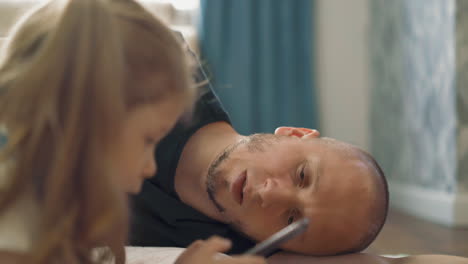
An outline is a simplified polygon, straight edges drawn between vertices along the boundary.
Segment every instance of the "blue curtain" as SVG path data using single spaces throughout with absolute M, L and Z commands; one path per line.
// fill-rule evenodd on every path
M 272 132 L 278 126 L 284 125 L 317 128 L 318 124 L 317 106 L 313 82 L 313 8 L 313 0 L 201 0 L 200 40 L 202 60 L 208 70 L 208 74 L 221 100 L 231 116 L 234 126 L 239 132 L 247 134 L 255 132 Z

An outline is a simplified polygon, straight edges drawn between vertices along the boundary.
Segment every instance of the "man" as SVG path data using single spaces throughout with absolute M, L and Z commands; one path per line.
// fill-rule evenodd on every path
M 216 234 L 233 240 L 231 253 L 240 253 L 254 245 L 254 240 L 261 240 L 278 229 L 304 215 L 312 219 L 311 225 L 306 234 L 286 244 L 283 248 L 309 255 L 281 252 L 268 257 L 268 263 L 327 264 L 348 263 L 371 264 L 395 264 L 468 263 L 467 259 L 450 256 L 413 256 L 395 259 L 367 254 L 355 254 L 325 257 L 314 257 L 309 254 L 321 255 L 356 252 L 364 248 L 373 241 L 384 223 L 388 208 L 388 190 L 382 171 L 370 155 L 350 145 L 330 139 L 320 138 L 318 131 L 309 129 L 284 127 L 276 129 L 275 135 L 257 135 L 246 137 L 239 135 L 231 126 L 228 117 L 199 66 L 197 77 L 198 83 L 206 83 L 196 104 L 190 121 L 181 121 L 159 145 L 155 154 L 159 168 L 156 176 L 144 183 L 142 192 L 134 198 L 131 244 L 140 246 L 185 247 L 197 239 L 204 239 Z M 153 249 L 147 247 L 149 256 L 155 255 Z
M 157 175 L 144 183 L 141 193 L 134 198 L 131 237 L 131 244 L 145 246 L 168 246 L 185 247 L 195 240 L 204 239 L 214 234 L 229 238 L 234 242 L 230 253 L 240 253 L 289 224 L 304 216 L 311 218 L 311 223 L 306 233 L 284 245 L 284 249 L 295 252 L 316 255 L 330 255 L 360 251 L 372 242 L 384 224 L 388 208 L 388 193 L 385 179 L 379 167 L 369 154 L 349 144 L 326 138 L 320 138 L 318 130 L 280 126 L 273 134 L 260 134 L 248 136 L 239 135 L 230 124 L 229 119 L 208 83 L 202 89 L 201 98 L 197 101 L 191 121 L 182 122 L 157 146 L 156 157 L 159 167 Z M 204 74 L 200 71 L 198 80 L 203 81 Z

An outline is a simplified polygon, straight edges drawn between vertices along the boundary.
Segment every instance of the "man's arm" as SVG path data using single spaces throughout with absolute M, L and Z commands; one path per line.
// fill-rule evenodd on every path
M 468 264 L 468 259 L 454 256 L 440 255 L 419 255 L 401 258 L 390 258 L 374 255 L 362 253 L 338 256 L 326 257 L 314 257 L 290 253 L 280 252 L 268 258 L 268 264 L 284 264 L 288 263 L 303 264 L 439 264 L 443 263 L 458 264 Z

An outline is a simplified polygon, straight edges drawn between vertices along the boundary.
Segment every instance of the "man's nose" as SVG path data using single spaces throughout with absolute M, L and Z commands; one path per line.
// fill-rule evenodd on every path
M 276 179 L 272 178 L 268 178 L 261 187 L 258 192 L 260 199 L 261 207 L 266 208 L 271 207 L 280 208 L 285 207 L 289 207 L 295 203 L 296 190 L 290 183 Z

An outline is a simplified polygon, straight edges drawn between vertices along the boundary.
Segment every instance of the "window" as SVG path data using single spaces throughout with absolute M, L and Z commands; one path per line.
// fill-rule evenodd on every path
M 196 26 L 198 21 L 200 0 L 140 0 L 146 7 L 165 22 L 172 28 L 182 33 L 188 44 L 194 52 L 198 52 L 198 42 Z
M 184 36 L 189 44 L 195 51 L 198 49 L 196 27 L 199 10 L 199 0 L 138 0 L 152 12 L 171 27 L 175 30 L 180 31 Z M 45 0 L 0 0 L 0 45 L 1 43 L 1 39 L 7 37 L 8 30 L 21 15 L 32 6 L 35 4 L 43 2 Z
M 8 30 L 13 24 L 17 19 L 19 17 L 29 8 L 33 5 L 39 2 L 38 0 L 0 0 L 0 37 L 6 37 Z

